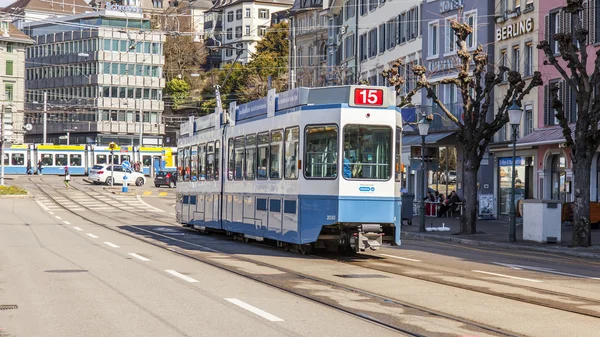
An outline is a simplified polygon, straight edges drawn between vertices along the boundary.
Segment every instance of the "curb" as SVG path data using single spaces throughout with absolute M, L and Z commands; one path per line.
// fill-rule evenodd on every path
M 126 192 L 122 192 L 119 188 L 119 190 L 111 190 L 111 188 L 109 187 L 104 187 L 103 190 L 105 190 L 107 192 L 117 195 L 133 195 L 133 196 L 137 195 L 135 191 Z
M 23 199 L 32 198 L 32 196 L 31 192 L 27 191 L 27 194 L 23 195 L 0 195 L 0 199 Z
M 558 247 L 554 248 L 550 248 L 530 246 L 525 246 L 516 244 L 475 240 L 456 237 L 452 237 L 436 235 L 407 232 L 401 232 L 401 236 L 409 238 L 447 242 L 452 242 L 466 245 L 486 247 L 509 249 L 516 250 L 540 252 L 558 254 L 567 256 L 591 259 L 600 260 L 600 253 L 592 253 L 570 250 L 561 249 Z

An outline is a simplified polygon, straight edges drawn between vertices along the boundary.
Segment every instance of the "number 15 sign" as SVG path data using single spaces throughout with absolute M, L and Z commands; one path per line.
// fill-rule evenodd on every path
M 388 96 L 383 88 L 363 87 L 353 87 L 351 96 L 350 105 L 354 106 L 371 107 L 387 107 L 387 100 Z

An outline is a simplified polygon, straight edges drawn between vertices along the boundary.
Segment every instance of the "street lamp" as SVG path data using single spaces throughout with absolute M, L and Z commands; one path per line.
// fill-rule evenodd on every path
M 509 225 L 509 236 L 508 238 L 509 242 L 516 242 L 516 226 L 515 193 L 515 181 L 516 179 L 515 174 L 516 150 L 517 130 L 521 120 L 523 111 L 517 104 L 515 100 L 513 100 L 511 105 L 508 109 L 509 123 L 512 127 L 513 152 L 512 155 L 512 166 L 511 189 L 511 201 Z
M 420 215 L 420 219 L 419 232 L 425 232 L 425 207 L 426 185 L 426 176 L 424 160 L 425 150 L 425 138 L 429 132 L 430 123 L 425 114 L 422 114 L 421 120 L 417 123 L 420 134 L 422 138 L 421 157 L 422 182 L 423 189 L 421 199 Z

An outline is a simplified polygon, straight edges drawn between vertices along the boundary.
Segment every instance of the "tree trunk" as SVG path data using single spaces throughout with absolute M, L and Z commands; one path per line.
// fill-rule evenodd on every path
M 573 229 L 572 242 L 572 246 L 578 246 L 587 247 L 591 245 L 590 218 L 590 184 L 591 164 L 594 153 L 586 153 L 587 156 L 579 158 L 573 165 L 573 171 L 576 175 L 573 183 L 574 199 Z
M 463 155 L 465 156 L 463 169 L 464 173 L 463 190 L 463 204 L 465 208 L 461 222 L 461 227 L 460 234 L 476 234 L 477 232 L 476 226 L 477 216 L 477 182 L 478 178 L 477 177 L 480 164 L 476 150 L 464 149 Z

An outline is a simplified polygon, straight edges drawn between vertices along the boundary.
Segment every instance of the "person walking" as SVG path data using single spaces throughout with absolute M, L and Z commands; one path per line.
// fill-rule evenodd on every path
M 42 175 L 42 171 L 43 167 L 42 167 L 43 165 L 41 159 L 40 159 L 37 164 L 38 174 L 41 175 Z
M 69 189 L 70 175 L 68 167 L 65 167 L 65 175 L 64 182 L 66 186 L 67 189 Z

